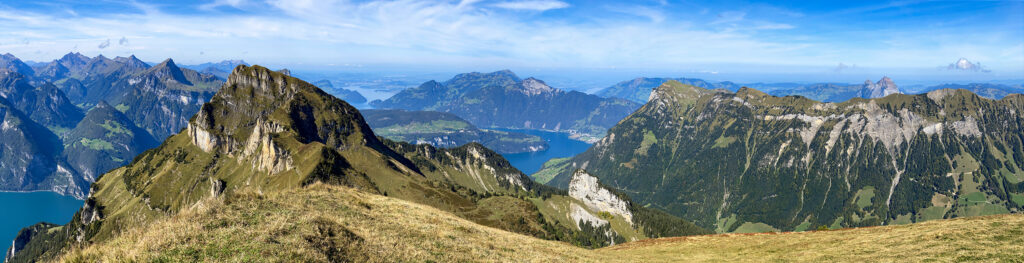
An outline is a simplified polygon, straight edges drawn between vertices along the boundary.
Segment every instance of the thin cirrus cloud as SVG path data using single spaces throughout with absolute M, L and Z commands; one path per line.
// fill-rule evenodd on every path
M 724 64 L 785 65 L 819 65 L 827 72 L 840 62 L 863 66 L 930 67 L 965 55 L 993 67 L 1024 65 L 1024 57 L 1018 49 L 1022 30 L 1009 26 L 978 25 L 979 29 L 959 32 L 937 30 L 924 37 L 911 37 L 919 30 L 896 28 L 870 33 L 871 41 L 860 41 L 872 25 L 858 25 L 859 20 L 841 20 L 853 15 L 832 16 L 828 13 L 772 7 L 738 10 L 729 6 L 702 5 L 682 6 L 675 2 L 642 1 L 638 3 L 540 0 L 510 1 L 465 0 L 459 1 L 409 0 L 330 1 L 300 0 L 227 0 L 205 1 L 187 6 L 139 0 L 130 4 L 125 12 L 86 12 L 75 6 L 58 6 L 52 10 L 0 4 L 0 50 L 38 61 L 49 60 L 69 51 L 114 55 L 134 53 L 145 59 L 158 60 L 169 57 L 188 63 L 240 58 L 260 63 L 318 65 L 343 64 L 440 65 L 479 65 L 491 67 L 552 67 L 683 68 L 693 65 Z M 95 43 L 130 38 L 132 45 L 110 45 L 100 49 Z M 891 24 L 910 25 L 922 22 L 900 17 Z M 73 10 L 81 16 L 69 16 L 53 10 Z M 972 39 L 966 42 L 949 39 Z
M 493 6 L 506 9 L 519 10 L 544 11 L 555 9 L 569 8 L 570 4 L 560 1 L 505 1 L 493 4 Z

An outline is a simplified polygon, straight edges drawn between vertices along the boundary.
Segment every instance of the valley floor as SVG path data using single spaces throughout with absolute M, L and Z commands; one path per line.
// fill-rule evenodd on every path
M 917 224 L 814 232 L 749 234 L 730 234 L 646 240 L 595 250 L 583 249 L 559 242 L 542 240 L 479 225 L 430 207 L 347 188 L 320 184 L 300 189 L 265 194 L 247 193 L 203 201 L 179 214 L 128 232 L 113 240 L 68 253 L 62 261 L 83 262 L 163 261 L 298 262 L 376 262 L 413 261 L 418 262 L 515 261 L 538 262 L 682 262 L 705 261 L 795 261 L 806 262 L 857 261 L 1021 261 L 1024 256 L 1024 215 L 1007 215 L 931 221 Z

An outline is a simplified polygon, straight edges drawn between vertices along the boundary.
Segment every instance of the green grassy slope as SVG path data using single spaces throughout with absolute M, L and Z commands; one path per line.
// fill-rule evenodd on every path
M 204 200 L 174 216 L 163 218 L 107 241 L 76 250 L 60 258 L 64 262 L 127 261 L 277 262 L 284 261 L 323 262 L 481 262 L 508 261 L 531 262 L 710 262 L 817 261 L 840 262 L 889 261 L 1015 261 L 1024 256 L 1024 216 L 1008 215 L 932 221 L 919 224 L 796 233 L 735 234 L 653 239 L 593 250 L 582 249 L 562 242 L 547 241 L 479 225 L 428 206 L 367 193 L 350 188 L 319 184 L 287 191 L 264 194 L 245 192 Z

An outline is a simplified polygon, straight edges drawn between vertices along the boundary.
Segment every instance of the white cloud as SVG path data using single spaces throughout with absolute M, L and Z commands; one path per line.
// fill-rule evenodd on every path
M 255 63 L 283 65 L 300 63 L 326 65 L 330 64 L 453 65 L 484 65 L 498 67 L 534 66 L 539 67 L 595 67 L 687 69 L 703 69 L 706 64 L 723 63 L 778 65 L 809 65 L 832 66 L 835 60 L 864 65 L 906 66 L 917 65 L 933 66 L 935 62 L 927 60 L 939 54 L 984 58 L 988 66 L 998 67 L 998 52 L 1010 53 L 1009 63 L 1023 61 L 1020 48 L 1007 48 L 1000 39 L 981 39 L 962 47 L 920 48 L 918 37 L 901 39 L 885 48 L 838 44 L 830 40 L 763 37 L 758 30 L 794 29 L 795 25 L 758 20 L 742 12 L 723 12 L 717 26 L 690 26 L 686 17 L 663 15 L 659 9 L 633 10 L 632 14 L 650 19 L 624 19 L 614 16 L 583 22 L 558 19 L 524 19 L 520 13 L 477 1 L 380 0 L 367 2 L 294 0 L 269 0 L 261 3 L 220 1 L 227 4 L 238 3 L 246 14 L 169 14 L 143 5 L 144 14 L 107 14 L 95 17 L 69 17 L 62 14 L 38 13 L 0 8 L 0 18 L 6 26 L 0 28 L 0 48 L 32 60 L 48 61 L 75 49 L 88 54 L 134 52 L 147 61 L 158 61 L 170 56 L 183 63 L 239 58 Z M 131 45 L 112 45 L 101 50 L 95 43 L 122 38 L 131 40 Z M 739 27 L 747 30 L 718 30 L 714 27 Z M 880 35 L 879 43 L 896 38 Z M 32 45 L 17 44 L 23 39 L 32 40 Z M 946 44 L 957 41 L 935 40 Z M 516 10 L 551 10 L 540 8 Z
M 506 9 L 520 10 L 543 11 L 566 8 L 570 6 L 569 4 L 561 1 L 549 0 L 529 0 L 527 1 L 509 1 L 501 2 L 493 4 L 493 6 Z
M 796 27 L 794 26 L 789 24 L 777 23 L 770 23 L 764 22 L 766 23 L 759 23 L 753 27 L 754 29 L 765 30 L 777 30 L 792 29 Z

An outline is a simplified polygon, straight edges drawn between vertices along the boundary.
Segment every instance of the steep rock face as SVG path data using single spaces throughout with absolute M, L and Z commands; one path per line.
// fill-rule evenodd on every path
M 188 120 L 216 91 L 223 82 L 214 76 L 180 68 L 170 59 L 150 68 L 133 56 L 109 61 L 117 66 L 111 66 L 105 71 L 93 72 L 83 81 L 85 97 L 80 97 L 77 102 L 88 105 L 106 101 L 120 110 L 137 125 L 153 135 L 157 140 L 161 140 L 179 131 L 186 126 Z M 72 86 L 65 90 L 72 90 Z
M 33 76 L 35 73 L 33 69 L 29 66 L 16 57 L 9 53 L 5 53 L 7 54 L 0 55 L 0 71 L 12 72 L 28 76 Z
M 23 250 L 27 243 L 42 232 L 54 227 L 58 226 L 58 225 L 47 223 L 37 223 L 37 224 L 23 229 L 19 232 L 13 241 L 11 247 L 6 250 L 5 257 L 5 262 L 10 262 L 13 258 L 15 254 Z
M 129 163 L 137 155 L 160 144 L 146 131 L 138 127 L 122 113 L 102 101 L 87 113 L 85 118 L 75 127 L 69 133 L 65 140 L 65 147 L 63 154 L 69 163 L 87 181 L 92 182 L 100 175 L 112 169 Z
M 4 97 L 17 108 L 28 115 L 32 120 L 56 131 L 69 129 L 75 126 L 84 116 L 80 108 L 74 105 L 70 101 L 60 89 L 48 83 L 35 87 L 30 84 L 27 76 L 11 72 L 2 72 L 0 76 L 0 97 Z
M 629 208 L 630 204 L 626 201 L 620 198 L 607 189 L 598 182 L 598 178 L 589 174 L 584 170 L 580 169 L 573 173 L 573 174 L 568 186 L 568 190 L 569 196 L 581 201 L 590 208 L 599 211 L 621 216 L 632 225 L 633 221 L 633 216 Z
M 189 118 L 216 92 L 208 90 L 169 89 L 154 76 L 138 78 L 138 81 L 130 91 L 121 99 L 117 105 L 123 108 L 126 115 L 135 123 L 149 132 L 158 140 L 163 139 L 178 132 L 185 127 Z
M 1012 95 L 998 101 L 984 99 L 964 90 L 942 90 L 914 96 L 895 95 L 873 100 L 855 99 L 842 103 L 821 103 L 798 97 L 773 97 L 752 89 L 742 89 L 735 93 L 715 92 L 670 81 L 657 89 L 648 104 L 609 130 L 609 134 L 590 149 L 555 168 L 559 174 L 549 184 L 567 188 L 574 168 L 582 168 L 630 196 L 636 202 L 645 203 L 722 232 L 764 224 L 782 230 L 799 230 L 817 226 L 861 226 L 900 223 L 950 217 L 1014 211 L 1021 208 L 1012 198 L 1024 193 L 1017 178 L 1024 174 L 1024 144 L 1022 109 L 1024 96 Z M 980 200 L 985 202 L 967 202 L 967 196 Z
M 59 138 L 44 127 L 34 122 L 4 99 L 0 97 L 0 191 L 33 191 L 46 190 L 79 198 L 84 197 L 87 191 L 88 183 L 78 177 L 60 157 L 61 142 Z
M 865 81 L 865 82 L 858 94 L 859 97 L 864 98 L 881 98 L 893 94 L 902 94 L 896 85 L 889 77 L 884 77 L 876 83 L 872 83 L 869 81 Z

